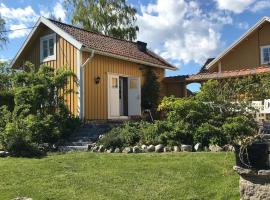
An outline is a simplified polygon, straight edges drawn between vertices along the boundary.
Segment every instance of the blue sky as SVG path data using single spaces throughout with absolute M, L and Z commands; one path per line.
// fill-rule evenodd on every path
M 138 10 L 137 19 L 137 23 L 140 29 L 138 39 L 148 43 L 148 47 L 156 52 L 178 67 L 178 71 L 167 71 L 165 75 L 170 76 L 197 73 L 200 68 L 208 57 L 214 57 L 239 37 L 264 16 L 268 16 L 270 9 L 270 0 L 128 0 Z M 63 6 L 63 0 L 0 0 L 0 13 L 7 23 L 7 29 L 11 30 L 20 28 L 31 27 L 40 15 L 47 16 L 51 13 L 60 18 L 67 23 L 70 23 L 70 15 Z M 8 33 L 9 41 L 4 50 L 0 50 L 0 59 L 12 59 L 18 51 L 30 30 L 22 30 Z

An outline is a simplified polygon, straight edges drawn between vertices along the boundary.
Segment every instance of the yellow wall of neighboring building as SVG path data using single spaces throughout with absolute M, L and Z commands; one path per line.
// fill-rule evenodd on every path
M 208 70 L 211 72 L 217 72 L 218 70 L 218 64 L 220 61 L 221 65 L 221 71 L 227 71 L 245 69 L 250 68 L 254 68 L 260 66 L 261 66 L 261 61 L 260 48 L 261 46 L 270 45 L 270 23 L 266 22 L 262 25 L 262 26 L 253 32 L 250 36 L 246 38 L 226 55 L 223 57 L 214 65 Z

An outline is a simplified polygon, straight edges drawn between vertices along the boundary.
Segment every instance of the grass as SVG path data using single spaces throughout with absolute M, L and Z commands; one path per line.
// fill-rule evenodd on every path
M 237 199 L 239 200 L 238 177 L 232 169 L 234 162 L 234 157 L 232 153 L 179 153 L 157 154 L 96 154 L 84 152 L 79 153 L 56 154 L 52 154 L 42 159 L 12 158 L 0 158 L 0 200 L 8 200 L 20 196 L 32 197 L 35 200 L 103 200 L 110 199 L 114 200 L 165 199 L 190 200 Z

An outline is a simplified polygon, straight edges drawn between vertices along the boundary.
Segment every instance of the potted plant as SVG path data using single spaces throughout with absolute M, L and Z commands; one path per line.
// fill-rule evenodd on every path
M 269 158 L 268 145 L 263 139 L 262 134 L 255 134 L 257 135 L 251 136 L 243 137 L 238 145 L 235 145 L 235 151 L 236 165 L 242 167 L 242 168 L 259 169 L 268 169 L 269 167 Z

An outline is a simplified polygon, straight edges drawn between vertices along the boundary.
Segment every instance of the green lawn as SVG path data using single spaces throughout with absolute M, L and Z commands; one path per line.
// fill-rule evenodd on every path
M 97 154 L 82 152 L 80 153 L 53 154 L 41 159 L 11 158 L 0 158 L 0 199 L 9 200 L 18 196 L 24 196 L 31 197 L 35 200 L 92 200 L 114 199 L 112 200 L 163 199 L 191 200 L 235 199 L 239 200 L 238 181 L 238 177 L 232 169 L 234 162 L 234 157 L 232 153 L 179 153 L 157 154 Z

